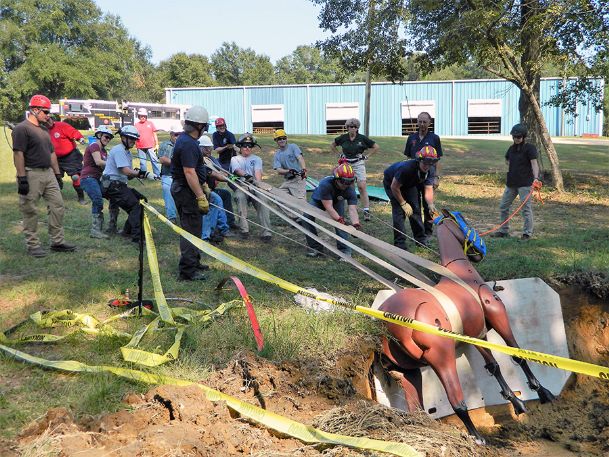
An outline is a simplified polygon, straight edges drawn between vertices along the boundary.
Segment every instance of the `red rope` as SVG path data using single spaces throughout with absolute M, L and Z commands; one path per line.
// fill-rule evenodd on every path
M 530 190 L 526 197 L 511 215 L 504 221 L 500 224 L 483 233 L 480 233 L 480 236 L 484 236 L 488 234 L 496 231 L 500 228 L 506 224 L 520 211 L 526 203 L 531 197 L 533 195 L 539 201 L 544 204 L 541 194 L 540 189 L 537 189 L 537 194 L 534 193 L 535 189 L 532 185 Z

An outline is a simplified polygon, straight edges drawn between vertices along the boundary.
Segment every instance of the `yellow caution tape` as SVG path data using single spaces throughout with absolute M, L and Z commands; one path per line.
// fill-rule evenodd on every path
M 584 374 L 608 380 L 609 376 L 609 368 L 593 364 L 531 350 L 511 347 L 467 336 L 393 313 L 384 312 L 315 294 L 297 285 L 275 276 L 221 250 L 203 241 L 173 224 L 150 205 L 142 202 L 143 206 L 176 232 L 185 238 L 205 253 L 230 266 L 243 272 L 280 287 L 291 292 L 339 306 L 348 308 L 375 318 L 419 331 L 445 337 L 497 351 L 547 366 Z
M 202 390 L 208 400 L 213 402 L 222 401 L 226 402 L 227 406 L 241 415 L 269 428 L 307 443 L 322 443 L 347 446 L 354 448 L 390 453 L 402 457 L 418 457 L 422 455 L 406 443 L 392 442 L 371 439 L 363 437 L 353 437 L 326 432 L 303 424 L 250 404 L 199 383 L 166 376 L 113 366 L 92 366 L 76 361 L 51 361 L 34 356 L 0 344 L 0 349 L 18 360 L 49 368 L 72 372 L 88 372 L 93 373 L 108 372 L 127 379 L 152 384 L 161 384 L 179 386 L 196 386 Z

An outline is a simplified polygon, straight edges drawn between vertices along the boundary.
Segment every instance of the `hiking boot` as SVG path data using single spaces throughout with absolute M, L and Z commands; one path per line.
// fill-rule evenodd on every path
M 199 263 L 195 268 L 199 271 L 208 271 L 210 269 L 209 265 Z
M 520 241 L 527 241 L 531 239 L 531 236 L 527 234 L 523 234 L 520 239 L 522 240 Z
M 248 233 L 250 232 L 240 232 L 239 235 L 241 239 L 245 240 L 249 239 L 250 234 Z
M 209 241 L 214 244 L 219 244 L 223 242 L 224 241 L 224 237 L 221 235 L 217 233 L 213 233 L 211 236 Z
M 65 243 L 51 245 L 50 250 L 56 252 L 72 252 L 76 251 L 76 246 L 63 242 Z
M 229 230 L 228 231 L 221 233 L 221 237 L 222 236 L 225 238 L 235 238 L 237 235 L 233 232 Z
M 109 234 L 110 235 L 114 235 L 118 233 L 117 222 L 120 209 L 118 208 L 111 208 L 109 211 L 109 218 L 108 225 L 105 231 L 105 233 Z
M 85 199 L 83 190 L 80 188 L 75 188 L 75 190 L 77 194 L 78 203 L 82 205 L 87 205 L 87 203 Z
M 307 257 L 313 258 L 322 257 L 323 255 L 323 253 L 319 252 L 320 251 L 310 249 L 307 253 Z
M 364 209 L 363 212 L 363 217 L 364 221 L 370 221 L 371 219 L 371 215 L 369 210 L 368 209 Z
M 92 214 L 92 224 L 90 232 L 90 237 L 98 239 L 106 239 L 110 237 L 102 232 L 103 218 L 103 214 Z
M 270 235 L 263 235 L 265 236 L 261 236 L 261 240 L 265 243 L 270 243 L 272 239 L 272 236 Z
M 32 256 L 38 258 L 46 257 L 47 253 L 41 246 L 37 246 L 35 247 L 31 247 L 27 249 L 27 253 Z
M 490 235 L 491 238 L 507 238 L 509 237 L 509 233 L 505 232 L 495 232 Z
M 202 281 L 207 279 L 206 276 L 201 273 L 197 272 L 195 272 L 192 276 L 188 276 L 181 274 L 179 274 L 178 279 L 178 281 Z

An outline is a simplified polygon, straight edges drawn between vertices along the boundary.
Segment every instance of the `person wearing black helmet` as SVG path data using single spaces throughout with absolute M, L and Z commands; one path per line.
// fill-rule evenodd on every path
M 505 189 L 500 204 L 500 222 L 506 221 L 509 215 L 510 207 L 516 196 L 520 196 L 521 202 L 525 200 L 531 190 L 531 186 L 536 189 L 541 189 L 540 170 L 537 160 L 538 152 L 535 146 L 525 141 L 528 131 L 525 125 L 519 123 L 513 126 L 510 133 L 513 139 L 513 143 L 505 154 L 508 170 Z M 529 198 L 523 207 L 524 228 L 521 240 L 527 241 L 532 237 L 534 223 L 531 199 Z M 500 229 L 491 236 L 501 238 L 509 236 L 509 223 L 505 223 Z

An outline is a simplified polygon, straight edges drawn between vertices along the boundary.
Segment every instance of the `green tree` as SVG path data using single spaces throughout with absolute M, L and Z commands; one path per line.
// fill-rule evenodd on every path
M 208 58 L 200 54 L 194 54 L 188 55 L 182 52 L 173 55 L 159 64 L 158 69 L 160 78 L 164 87 L 184 87 L 201 86 L 206 87 L 216 85 L 212 75 L 212 68 Z
M 445 0 L 430 2 L 426 0 L 409 0 L 405 2 L 411 18 L 407 32 L 412 38 L 410 42 L 414 48 L 426 52 L 421 62 L 428 71 L 473 60 L 485 70 L 496 76 L 513 82 L 521 91 L 519 106 L 521 121 L 529 125 L 534 139 L 540 142 L 550 161 L 553 180 L 557 190 L 563 191 L 564 187 L 558 157 L 549 135 L 542 111 L 539 96 L 540 78 L 543 67 L 548 62 L 559 62 L 564 71 L 563 75 L 579 77 L 577 84 L 569 83 L 564 87 L 560 98 L 554 102 L 567 107 L 583 94 L 598 102 L 599 93 L 595 86 L 590 84 L 589 77 L 602 75 L 606 65 L 609 42 L 609 4 L 594 0 L 500 0 L 492 2 L 469 0 L 456 2 Z
M 405 57 L 406 40 L 403 33 L 404 27 L 404 6 L 402 0 L 310 0 L 314 3 L 322 7 L 319 17 L 320 28 L 333 34 L 328 38 L 315 43 L 329 58 L 337 58 L 344 71 L 353 73 L 366 71 L 366 97 L 364 127 L 365 133 L 368 134 L 370 106 L 370 86 L 372 79 L 379 77 L 393 81 L 402 81 L 406 79 L 411 70 Z
M 125 98 L 126 94 L 147 92 L 148 78 L 151 74 L 150 51 L 130 36 L 118 17 L 110 15 L 103 15 L 92 0 L 3 0 L 0 10 L 0 82 L 0 110 L 5 118 L 16 119 L 21 116 L 30 96 L 35 93 L 43 93 L 53 100 L 63 97 L 112 99 Z
M 254 85 L 274 84 L 274 68 L 268 56 L 264 55 L 260 55 L 250 48 L 242 49 L 234 42 L 229 43 L 225 42 L 211 56 L 212 71 L 218 85 L 225 86 Z
M 331 83 L 344 81 L 348 76 L 342 68 L 336 59 L 330 59 L 323 56 L 320 50 L 316 47 L 303 45 L 298 47 L 289 55 L 278 60 L 275 66 L 276 79 L 282 83 L 289 84 L 300 84 Z

